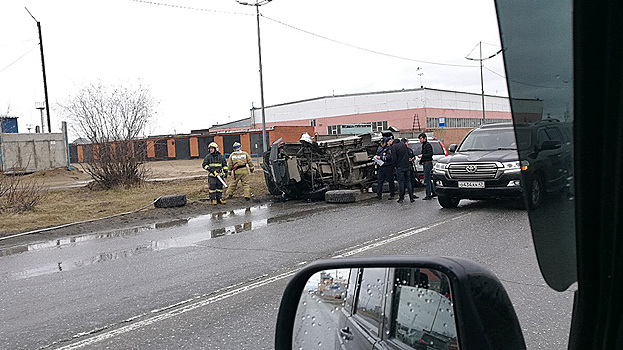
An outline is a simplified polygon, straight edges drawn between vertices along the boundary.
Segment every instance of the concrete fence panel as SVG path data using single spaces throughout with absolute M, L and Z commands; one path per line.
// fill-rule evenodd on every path
M 63 133 L 20 134 L 10 133 L 0 134 L 0 170 L 4 172 L 31 172 L 56 168 L 66 167 L 68 163 L 67 158 L 68 152 L 66 147 L 65 136 Z

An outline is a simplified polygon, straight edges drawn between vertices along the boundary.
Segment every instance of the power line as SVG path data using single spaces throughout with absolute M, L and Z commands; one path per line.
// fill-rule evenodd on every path
M 418 60 L 410 58 L 384 53 L 379 51 L 373 50 L 350 44 L 323 36 L 291 25 L 271 18 L 266 16 L 262 15 L 262 17 L 274 22 L 307 34 L 326 40 L 342 45 L 346 46 L 360 50 L 384 56 L 409 61 L 428 64 L 445 66 L 462 67 L 475 68 L 478 66 L 469 65 L 453 64 L 436 62 L 430 61 Z
M 8 43 L 0 44 L 0 47 L 3 47 L 10 46 L 23 43 L 38 40 L 34 38 L 30 38 L 32 39 L 26 39 L 22 41 L 12 43 Z
M 415 59 L 381 52 L 350 44 L 337 40 L 302 29 L 275 19 L 266 16 L 262 14 L 260 15 L 268 20 L 295 30 L 335 43 L 357 49 L 363 51 L 397 59 L 414 62 L 434 65 L 471 68 L 475 68 L 479 66 L 470 65 L 453 64 L 429 61 Z M 210 10 L 208 9 L 177 5 L 145 0 L 129 0 L 129 1 L 151 5 L 163 6 L 167 7 L 206 12 L 251 16 L 253 14 L 227 11 Z M 273 0 L 264 0 L 260 4 L 269 2 Z M 248 4 L 255 6 L 254 2 Z
M 167 7 L 180 9 L 197 11 L 217 13 L 234 15 L 253 16 L 253 14 L 248 13 L 244 13 L 229 11 L 212 10 L 203 8 L 192 7 L 188 6 L 170 4 L 152 1 L 142 0 L 128 0 L 133 2 Z M 273 0 L 267 1 L 269 2 Z
M 508 81 L 523 85 L 535 87 L 553 89 L 567 89 L 568 87 L 561 86 L 559 87 L 548 86 L 532 84 L 510 79 Z M 494 74 L 505 79 L 507 79 L 507 77 L 492 70 L 486 67 L 483 68 Z
M 29 50 L 14 61 L 7 66 L 3 68 L 0 72 L 1 73 L 23 58 L 25 56 L 33 50 L 38 46 L 38 44 L 34 46 Z

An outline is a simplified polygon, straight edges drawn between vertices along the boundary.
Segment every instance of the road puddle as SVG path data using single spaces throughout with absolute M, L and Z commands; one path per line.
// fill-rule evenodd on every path
M 164 222 L 151 225 L 100 233 L 68 237 L 42 242 L 13 247 L 0 250 L 0 257 L 4 257 L 23 253 L 42 252 L 49 251 L 56 258 L 36 256 L 37 259 L 43 259 L 49 261 L 39 266 L 29 268 L 27 263 L 23 270 L 10 272 L 10 276 L 2 276 L 12 279 L 22 279 L 79 269 L 87 266 L 131 257 L 145 253 L 175 248 L 181 248 L 197 246 L 202 242 L 209 240 L 264 228 L 271 224 L 289 222 L 314 214 L 318 210 L 314 208 L 269 217 L 269 204 L 228 211 L 216 212 L 198 217 Z M 85 257 L 84 252 L 89 250 L 106 249 L 111 246 L 111 240 L 116 240 L 113 244 L 120 247 L 126 246 L 125 249 L 103 252 Z M 136 241 L 141 239 L 141 233 L 150 241 L 136 245 Z M 58 254 L 54 253 L 53 249 L 59 249 Z M 85 246 L 90 242 L 91 246 Z

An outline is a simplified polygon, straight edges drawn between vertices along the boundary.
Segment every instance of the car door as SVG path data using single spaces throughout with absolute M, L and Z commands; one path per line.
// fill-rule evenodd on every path
M 380 334 L 386 321 L 384 304 L 385 300 L 387 273 L 387 268 L 368 268 L 359 271 L 353 296 L 354 300 L 350 314 L 338 325 L 338 334 L 339 348 L 344 350 L 367 349 L 377 349 L 376 345 L 380 342 L 381 338 Z
M 389 271 L 389 280 L 392 281 L 391 292 L 387 293 L 386 308 L 389 322 L 386 323 L 382 341 L 376 346 L 380 349 L 397 350 L 408 350 L 412 349 L 425 350 L 443 350 L 456 349 L 458 341 L 449 279 L 443 274 L 433 269 L 407 268 L 396 268 Z
M 561 148 L 559 147 L 555 149 L 543 149 L 544 142 L 549 141 L 557 142 L 560 145 L 562 145 L 562 136 L 558 130 L 553 127 L 541 127 L 537 129 L 537 136 L 536 155 L 537 159 L 543 167 L 545 175 L 546 187 L 549 192 L 560 188 L 564 183 L 566 176 L 564 169 L 568 167 L 562 163 L 563 160 Z

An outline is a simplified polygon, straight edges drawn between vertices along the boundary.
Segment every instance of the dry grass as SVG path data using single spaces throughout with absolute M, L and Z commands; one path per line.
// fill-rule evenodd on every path
M 147 183 L 140 187 L 128 189 L 115 189 L 104 191 L 90 190 L 86 187 L 57 190 L 51 190 L 48 194 L 33 210 L 17 214 L 4 214 L 0 216 L 0 236 L 16 232 L 103 217 L 135 210 L 149 204 L 156 198 L 163 195 L 182 193 L 186 195 L 189 202 L 197 201 L 208 196 L 206 180 L 202 178 Z M 251 175 L 251 190 L 256 196 L 267 194 L 261 170 Z M 241 189 L 237 189 L 237 194 L 241 195 Z M 178 176 L 183 174 L 174 174 Z

